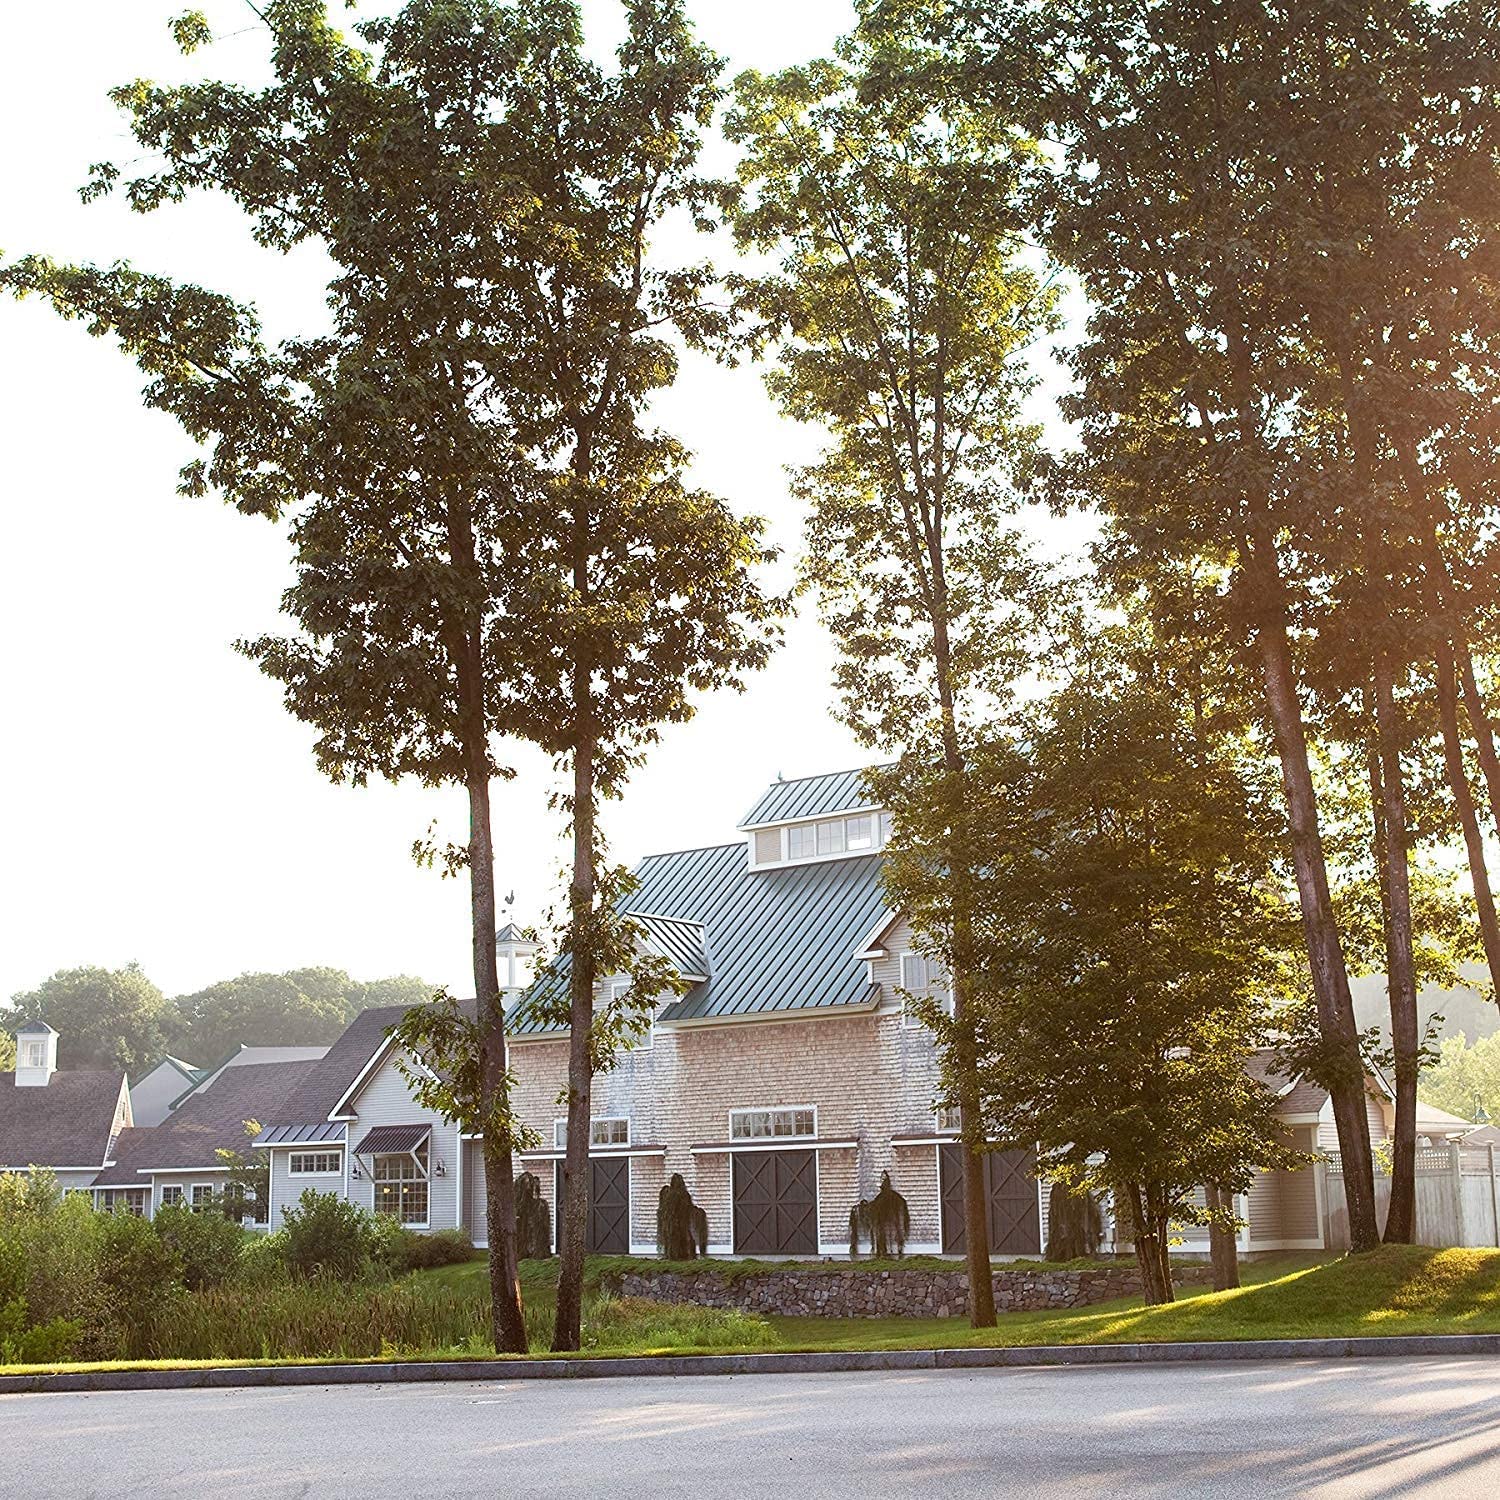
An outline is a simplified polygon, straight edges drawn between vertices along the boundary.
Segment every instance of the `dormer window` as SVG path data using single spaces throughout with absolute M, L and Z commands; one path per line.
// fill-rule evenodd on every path
M 44 1066 L 44 1044 L 40 1041 L 29 1041 L 23 1042 L 22 1053 L 22 1066 L 38 1068 Z
M 755 830 L 752 841 L 752 859 L 756 866 L 796 863 L 873 852 L 884 846 L 887 824 L 885 816 L 872 810 L 853 814 L 808 821 L 775 828 Z

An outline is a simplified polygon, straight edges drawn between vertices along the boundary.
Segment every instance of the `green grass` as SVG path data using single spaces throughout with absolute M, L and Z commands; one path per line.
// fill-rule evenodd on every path
M 585 1355 L 1047 1345 L 1477 1332 L 1500 1332 L 1500 1251 L 1392 1247 L 1363 1256 L 1320 1262 L 1307 1257 L 1287 1257 L 1245 1265 L 1243 1287 L 1223 1294 L 1187 1287 L 1175 1304 L 1147 1309 L 1136 1299 L 1124 1299 L 1076 1311 L 1001 1314 L 998 1329 L 972 1331 L 962 1319 L 895 1319 L 761 1318 L 728 1310 L 666 1304 L 614 1296 L 600 1287 L 605 1272 L 623 1264 L 615 1258 L 590 1258 L 586 1271 Z M 421 1304 L 447 1303 L 438 1325 L 464 1334 L 441 1343 L 388 1350 L 405 1358 L 489 1357 L 489 1345 L 473 1309 L 483 1309 L 488 1269 L 482 1260 L 411 1275 L 403 1284 Z M 556 1261 L 523 1263 L 522 1278 L 535 1354 L 543 1354 L 550 1328 Z M 299 1358 L 154 1359 L 93 1365 L 5 1367 L 2 1373 L 33 1373 L 39 1370 L 189 1368 L 204 1364 L 309 1363 L 370 1355 L 336 1355 Z

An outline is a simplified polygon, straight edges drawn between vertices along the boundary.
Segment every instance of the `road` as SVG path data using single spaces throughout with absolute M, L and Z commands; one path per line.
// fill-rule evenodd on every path
M 319 1500 L 424 1500 L 428 1497 L 608 1497 L 612 1500 L 736 1500 L 762 1496 L 954 1500 L 958 1497 L 1296 1496 L 1500 1496 L 1500 1362 L 1454 1358 L 1411 1361 L 1351 1361 L 783 1376 L 660 1378 L 10 1396 L 0 1398 L 0 1495 L 20 1497 L 315 1497 Z

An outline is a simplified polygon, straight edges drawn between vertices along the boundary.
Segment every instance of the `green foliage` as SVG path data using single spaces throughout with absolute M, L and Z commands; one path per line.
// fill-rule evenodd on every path
M 60 970 L 32 990 L 12 995 L 8 1028 L 13 1031 L 25 1022 L 42 1021 L 59 1031 L 58 1060 L 60 1069 L 117 1068 L 133 1072 L 157 1059 L 162 1050 L 166 1003 L 162 993 L 135 964 L 119 970 L 88 967 Z
M 1091 1258 L 1097 1254 L 1104 1230 L 1103 1217 L 1096 1196 L 1086 1188 L 1060 1181 L 1052 1184 L 1048 1204 L 1048 1230 L 1045 1257 L 1048 1262 L 1066 1262 L 1081 1258 Z
M 689 1261 L 707 1253 L 708 1231 L 706 1211 L 695 1204 L 681 1174 L 674 1172 L 660 1190 L 657 1214 L 657 1246 L 662 1256 L 671 1261 Z
M 187 1289 L 194 1292 L 222 1285 L 239 1273 L 246 1235 L 238 1225 L 211 1208 L 196 1209 L 183 1205 L 169 1205 L 158 1208 L 151 1222 L 154 1232 L 173 1261 L 176 1275 Z
M 1442 1041 L 1436 1061 L 1423 1070 L 1420 1082 L 1420 1094 L 1427 1102 L 1466 1120 L 1475 1118 L 1476 1106 L 1482 1106 L 1491 1123 L 1500 1124 L 1500 1032 L 1470 1044 L 1462 1034 Z
M 525 1172 L 516 1177 L 515 1188 L 517 1223 L 517 1253 L 519 1259 L 545 1259 L 552 1255 L 551 1219 L 549 1205 L 543 1197 L 539 1179 L 532 1172 Z
M 861 1235 L 868 1241 L 873 1255 L 878 1259 L 904 1258 L 905 1243 L 910 1231 L 910 1213 L 906 1199 L 894 1189 L 888 1172 L 883 1172 L 879 1189 L 871 1200 L 862 1200 L 851 1210 L 849 1222 L 849 1252 L 852 1259 L 858 1257 Z
M 289 1270 L 303 1278 L 326 1277 L 353 1282 L 367 1273 L 381 1245 L 381 1231 L 372 1214 L 333 1193 L 321 1194 L 310 1188 L 304 1190 L 297 1204 L 286 1208 L 282 1214 L 283 1252 Z
M 159 1235 L 153 1222 L 131 1214 L 123 1208 L 98 1216 L 98 1278 L 111 1312 L 125 1334 L 141 1325 L 160 1302 L 172 1300 L 181 1290 L 182 1264 L 172 1244 Z
M 392 1274 L 399 1276 L 415 1271 L 465 1263 L 475 1258 L 474 1246 L 467 1231 L 457 1228 L 438 1231 L 428 1234 L 417 1233 L 395 1223 L 393 1233 L 380 1245 L 379 1258 Z

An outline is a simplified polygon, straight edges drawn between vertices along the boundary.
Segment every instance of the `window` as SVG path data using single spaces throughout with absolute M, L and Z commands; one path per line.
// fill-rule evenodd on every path
M 342 1153 L 338 1151 L 321 1151 L 319 1152 L 292 1152 L 289 1157 L 289 1175 L 296 1176 L 341 1174 L 342 1168 Z
M 845 828 L 844 821 L 823 821 L 815 825 L 817 838 L 817 851 L 820 856 L 845 852 Z
M 817 852 L 816 835 L 816 825 L 805 824 L 788 828 L 788 859 L 794 860 L 814 857 Z
M 212 1206 L 215 1196 L 215 1188 L 210 1184 L 194 1184 L 192 1188 L 192 1205 L 195 1210 Z
M 161 1202 L 163 1207 L 182 1205 L 184 1195 L 184 1188 L 179 1184 L 167 1184 L 162 1187 L 161 1194 Z
M 935 1115 L 937 1131 L 941 1133 L 958 1133 L 961 1128 L 959 1107 L 950 1105 L 945 1105 L 937 1108 Z
M 900 987 L 906 994 L 903 998 L 903 1007 L 907 1025 L 919 1025 L 905 1002 L 909 996 L 936 999 L 951 1013 L 952 1001 L 943 967 L 935 960 L 917 952 L 905 952 L 900 957 Z
M 735 1110 L 730 1113 L 730 1137 L 737 1140 L 752 1139 L 810 1137 L 816 1135 L 816 1115 L 813 1107 L 791 1107 L 783 1108 Z
M 425 1144 L 413 1153 L 378 1154 L 373 1158 L 372 1173 L 374 1191 L 373 1212 L 394 1217 L 403 1225 L 425 1227 L 428 1220 L 427 1148 Z
M 223 1190 L 223 1209 L 225 1216 L 236 1221 L 248 1218 L 256 1225 L 268 1224 L 268 1214 L 263 1192 L 258 1192 L 244 1184 L 230 1181 Z
M 44 1067 L 44 1044 L 39 1041 L 28 1041 L 24 1044 L 23 1053 L 23 1065 L 27 1067 Z
M 860 815 L 846 820 L 846 844 L 849 851 L 874 848 L 874 837 L 873 820 L 871 815 Z
M 122 1209 L 137 1217 L 145 1217 L 149 1189 L 130 1187 L 128 1188 L 113 1188 L 101 1190 L 100 1205 L 105 1212 L 112 1212 Z
M 590 1147 L 624 1146 L 629 1144 L 629 1120 L 622 1117 L 596 1117 L 591 1120 L 590 1133 Z M 556 1149 L 566 1149 L 567 1123 L 565 1119 L 554 1120 L 554 1144 Z

